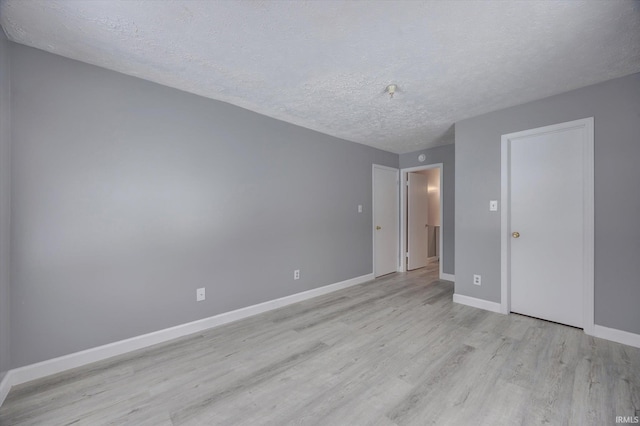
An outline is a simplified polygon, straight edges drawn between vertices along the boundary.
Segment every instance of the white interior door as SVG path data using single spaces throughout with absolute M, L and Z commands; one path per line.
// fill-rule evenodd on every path
M 428 251 L 428 176 L 417 173 L 408 173 L 407 200 L 408 198 L 407 239 L 408 243 L 407 270 L 413 270 L 427 266 Z
M 535 129 L 509 139 L 509 165 L 510 187 L 509 191 L 511 311 L 582 328 L 584 323 L 585 259 L 585 198 L 585 150 L 589 148 L 585 143 L 588 139 L 585 126 L 557 125 L 550 128 Z
M 399 217 L 398 188 L 398 170 L 374 165 L 373 170 L 373 214 L 374 236 L 373 240 L 374 248 L 374 275 L 377 277 L 397 271 L 398 257 L 398 242 L 399 230 L 398 221 Z

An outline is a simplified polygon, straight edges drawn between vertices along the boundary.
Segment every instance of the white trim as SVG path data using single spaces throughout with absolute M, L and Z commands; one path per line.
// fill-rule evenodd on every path
M 586 136 L 587 140 L 583 155 L 583 162 L 585 171 L 583 193 L 584 223 L 583 262 L 583 274 L 585 281 L 585 290 L 583 293 L 583 329 L 586 334 L 590 335 L 594 335 L 595 319 L 595 277 L 594 273 L 595 257 L 595 208 L 594 195 L 595 191 L 594 140 L 594 117 L 583 119 L 587 135 Z
M 497 313 L 501 313 L 501 304 L 499 303 L 476 298 L 454 293 L 453 296 L 453 302 L 456 303 L 465 305 Z
M 598 325 L 594 325 L 593 335 L 596 337 L 627 345 L 635 347 L 640 349 L 640 334 L 636 334 L 616 329 L 614 329 Z
M 9 393 L 10 390 L 12 385 L 12 371 L 8 371 L 5 375 L 0 383 L 0 407 L 4 402 L 4 401 Z
M 199 332 L 225 324 L 315 297 L 370 281 L 374 279 L 373 273 L 336 283 L 243 308 L 188 323 L 131 338 L 100 346 L 11 370 L 7 373 L 0 386 L 0 404 L 10 387 L 95 362 L 188 335 Z
M 509 188 L 510 178 L 509 174 L 510 144 L 512 139 L 582 127 L 586 130 L 585 146 L 583 160 L 584 169 L 583 182 L 584 187 L 583 200 L 583 207 L 584 225 L 583 229 L 584 241 L 583 251 L 584 279 L 583 304 L 583 328 L 585 333 L 590 335 L 594 334 L 594 118 L 592 117 L 502 135 L 501 140 L 501 295 L 500 312 L 507 315 L 510 311 L 510 266 L 509 209 L 510 205 L 509 194 Z
M 374 168 L 383 169 L 391 171 L 398 171 L 398 169 L 393 167 L 376 164 L 372 164 L 373 169 Z
M 375 220 L 375 169 L 389 170 L 396 172 L 396 182 L 399 184 L 399 170 L 395 168 L 376 164 L 372 164 L 372 199 L 371 210 L 372 224 L 371 228 L 372 236 L 372 256 L 373 274 L 375 278 L 376 267 L 375 257 L 376 251 L 376 241 L 375 237 L 376 233 L 374 229 L 376 221 Z M 402 257 L 399 240 L 396 236 L 396 253 L 398 254 L 397 265 L 397 271 L 402 272 L 400 264 L 400 260 Z M 400 192 L 399 185 L 397 185 L 396 188 L 396 207 L 400 201 Z M 395 228 L 399 230 L 399 214 L 396 218 Z
M 455 282 L 455 275 L 452 274 L 440 273 L 439 279 L 441 280 L 445 280 Z
M 439 169 L 440 179 L 440 210 L 439 245 L 439 253 L 440 257 L 439 268 L 439 273 L 440 279 L 455 280 L 446 277 L 453 277 L 453 275 L 443 273 L 444 258 L 443 245 L 443 230 L 444 218 L 443 214 L 444 198 L 444 163 L 434 163 L 415 167 L 405 168 L 400 170 L 400 253 L 400 264 L 399 271 L 403 272 L 407 270 L 406 256 L 404 255 L 407 244 L 407 240 L 406 205 L 407 201 L 406 197 L 407 173 L 437 168 Z
M 500 202 L 501 220 L 501 308 L 500 312 L 507 315 L 510 311 L 510 287 L 508 284 L 510 273 L 509 255 L 511 242 L 508 231 L 510 227 L 509 205 L 508 201 L 510 189 L 510 182 L 509 165 L 508 160 L 510 156 L 510 145 L 506 141 L 505 136 L 502 136 L 501 143 L 501 198 Z

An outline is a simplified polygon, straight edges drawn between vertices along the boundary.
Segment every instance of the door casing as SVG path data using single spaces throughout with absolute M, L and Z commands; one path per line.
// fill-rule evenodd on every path
M 584 219 L 583 234 L 584 245 L 583 250 L 583 295 L 582 299 L 584 320 L 583 319 L 584 333 L 594 335 L 594 119 L 591 117 L 502 135 L 501 140 L 501 298 L 501 313 L 506 314 L 510 313 L 510 250 L 511 240 L 509 232 L 510 228 L 510 179 L 509 175 L 510 165 L 510 149 L 512 141 L 525 137 L 575 128 L 585 128 L 585 132 L 583 156 L 583 215 Z

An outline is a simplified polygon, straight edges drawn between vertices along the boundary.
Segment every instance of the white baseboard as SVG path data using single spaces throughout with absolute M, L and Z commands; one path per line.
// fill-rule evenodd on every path
M 608 340 L 638 348 L 640 348 L 640 334 L 636 334 L 616 329 L 614 329 L 598 325 L 594 325 L 594 336 L 597 337 Z
M 373 280 L 374 276 L 372 273 L 358 277 L 254 305 L 184 324 L 127 339 L 48 360 L 18 368 L 9 371 L 0 384 L 0 406 L 12 386 L 55 374 L 91 363 L 161 343 L 180 337 L 195 333 L 295 303 Z
M 443 273 L 441 273 L 439 278 L 442 280 L 445 280 L 455 282 L 455 275 L 451 274 Z
M 10 371 L 6 373 L 6 374 L 0 382 L 0 407 L 4 401 L 9 393 L 10 390 L 12 385 L 12 372 Z
M 453 298 L 453 302 L 485 310 L 498 313 L 501 313 L 501 307 L 500 303 L 493 302 L 481 299 L 471 297 L 454 293 Z

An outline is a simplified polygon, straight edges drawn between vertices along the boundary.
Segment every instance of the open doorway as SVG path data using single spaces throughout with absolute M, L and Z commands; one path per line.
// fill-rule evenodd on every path
M 443 164 L 439 163 L 404 169 L 401 170 L 401 270 L 406 271 L 420 268 L 437 262 L 440 279 L 443 275 L 442 267 L 443 261 L 442 238 L 443 234 L 442 217 L 443 171 Z

